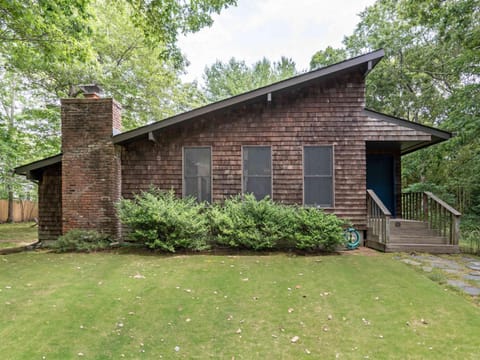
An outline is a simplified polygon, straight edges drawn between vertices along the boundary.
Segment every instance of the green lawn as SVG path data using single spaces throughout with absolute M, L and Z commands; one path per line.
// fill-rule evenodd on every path
M 459 294 L 444 288 L 388 255 L 360 256 L 291 257 L 284 255 L 260 256 L 159 256 L 105 253 L 91 254 L 54 254 L 42 251 L 0 256 L 0 353 L 2 359 L 117 359 L 121 358 L 132 359 L 299 359 L 303 358 L 378 359 L 424 359 L 428 358 L 479 359 L 480 309 Z M 296 336 L 300 338 L 295 344 L 290 341 Z
M 38 229 L 33 222 L 28 222 L 24 223 L 18 223 L 4 224 L 0 224 L 0 247 L 2 247 L 2 243 L 6 243 L 7 242 L 11 244 L 20 243 L 30 243 L 36 241 L 38 237 Z

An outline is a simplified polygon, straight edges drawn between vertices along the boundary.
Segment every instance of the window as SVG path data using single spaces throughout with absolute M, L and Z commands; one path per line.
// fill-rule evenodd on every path
M 184 196 L 193 196 L 200 202 L 204 201 L 211 202 L 211 148 L 207 147 L 184 147 L 184 177 L 183 192 Z
M 304 204 L 320 207 L 333 207 L 333 150 L 331 146 L 304 146 Z
M 272 173 L 271 148 L 268 146 L 243 146 L 243 193 L 253 193 L 258 200 L 262 199 L 266 196 L 272 196 Z

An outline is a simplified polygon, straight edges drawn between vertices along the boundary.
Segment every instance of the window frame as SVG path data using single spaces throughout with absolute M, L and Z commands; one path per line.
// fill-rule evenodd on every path
M 210 204 L 214 203 L 213 202 L 213 151 L 212 146 L 208 145 L 206 146 L 183 146 L 182 149 L 182 198 L 183 198 L 187 197 L 186 192 L 185 169 L 185 157 L 186 149 L 209 149 L 210 155 L 210 201 L 206 201 Z M 196 201 L 199 201 L 198 197 Z
M 302 146 L 302 175 L 303 191 L 302 190 L 303 199 L 302 200 L 303 206 L 310 207 L 325 209 L 334 209 L 335 207 L 335 148 L 335 144 L 308 144 Z M 325 205 L 320 205 L 306 204 L 305 199 L 306 201 L 305 191 L 306 193 L 305 180 L 306 176 L 305 171 L 305 148 L 309 147 L 324 148 L 331 148 L 331 181 L 332 189 L 331 204 Z M 329 177 L 327 176 L 323 176 L 319 175 L 315 176 L 307 175 L 310 177 Z
M 269 196 L 272 201 L 273 199 L 273 179 L 274 175 L 273 168 L 273 150 L 271 145 L 242 145 L 241 150 L 241 192 L 242 196 L 247 193 L 245 188 L 244 157 L 244 149 L 247 148 L 269 148 L 270 150 L 270 165 L 271 169 L 270 170 L 270 192 L 271 192 Z

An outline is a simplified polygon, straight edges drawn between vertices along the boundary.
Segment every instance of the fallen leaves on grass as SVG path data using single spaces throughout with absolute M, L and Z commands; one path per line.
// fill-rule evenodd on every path
M 366 325 L 370 325 L 370 321 L 364 318 L 362 318 L 362 322 Z

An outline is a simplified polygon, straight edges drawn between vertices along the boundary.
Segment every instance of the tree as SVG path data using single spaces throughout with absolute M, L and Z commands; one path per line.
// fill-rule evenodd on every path
M 107 1 L 98 0 L 95 9 L 94 33 L 92 38 L 97 59 L 96 69 L 92 73 L 95 79 L 90 81 L 100 83 L 107 94 L 115 98 L 123 105 L 123 124 L 125 129 L 130 129 L 149 122 L 161 120 L 175 114 L 204 104 L 206 100 L 198 89 L 196 84 L 183 84 L 180 80 L 181 71 L 173 59 L 161 59 L 164 48 L 161 44 L 153 48 L 146 45 L 146 39 L 143 32 L 136 28 L 132 20 L 132 10 L 128 5 L 119 3 L 111 4 Z
M 477 180 L 480 167 L 480 125 L 478 121 L 480 97 L 479 71 L 480 57 L 480 8 L 475 0 L 444 1 L 438 0 L 419 1 L 411 0 L 380 0 L 360 14 L 361 19 L 353 34 L 344 39 L 345 50 L 329 49 L 319 53 L 326 59 L 328 54 L 346 51 L 350 56 L 381 48 L 385 50 L 385 58 L 367 78 L 366 107 L 428 125 L 434 125 L 455 132 L 457 136 L 445 143 L 408 155 L 403 162 L 404 186 L 416 183 L 434 183 L 456 196 L 458 204 L 467 212 L 477 211 L 480 216 L 480 184 Z
M 294 76 L 297 72 L 293 60 L 282 56 L 279 62 L 272 62 L 265 58 L 249 66 L 243 60 L 239 60 L 232 58 L 226 63 L 219 61 L 215 62 L 212 66 L 205 68 L 204 75 L 206 96 L 211 101 L 216 101 L 236 95 L 254 89 Z
M 315 53 L 312 57 L 310 63 L 310 69 L 313 70 L 317 68 L 328 66 L 342 61 L 348 57 L 346 49 L 336 49 L 329 46 L 324 50 L 320 50 Z
M 13 176 L 13 168 L 21 164 L 58 153 L 60 120 L 58 98 L 76 95 L 76 85 L 84 83 L 98 83 L 104 87 L 106 95 L 115 96 L 124 106 L 124 125 L 126 129 L 161 119 L 202 104 L 206 102 L 196 84 L 182 84 L 179 78 L 185 62 L 176 46 L 177 34 L 196 31 L 212 23 L 211 14 L 235 4 L 235 0 L 194 0 L 189 1 L 167 0 L 160 1 L 134 0 L 113 1 L 109 0 L 58 0 L 26 1 L 14 0 L 1 3 L 0 9 L 0 77 L 2 81 L 0 92 L 0 174 L 10 197 L 19 196 L 27 187 L 21 179 Z

